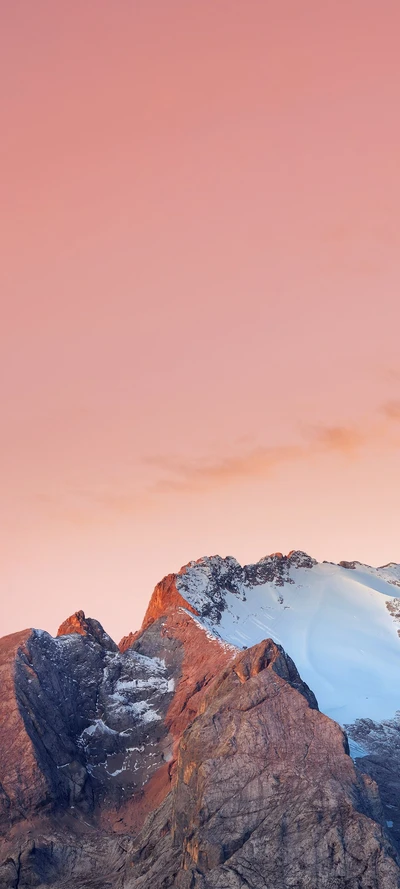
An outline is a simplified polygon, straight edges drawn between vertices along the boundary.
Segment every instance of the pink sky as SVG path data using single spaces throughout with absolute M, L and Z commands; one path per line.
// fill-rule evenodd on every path
M 191 559 L 219 552 L 249 563 L 274 550 L 304 549 L 319 559 L 357 558 L 375 565 L 400 558 L 400 300 L 400 73 L 398 0 L 258 0 L 26 0 L 16 0 L 1 9 L 0 83 L 2 112 L 0 326 L 1 462 L 1 635 L 33 624 L 54 632 L 65 617 L 79 607 L 100 620 L 116 639 L 138 626 L 155 582 Z

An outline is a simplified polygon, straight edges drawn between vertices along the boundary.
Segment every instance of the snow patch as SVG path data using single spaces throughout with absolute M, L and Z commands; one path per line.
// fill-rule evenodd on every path
M 392 717 L 399 708 L 400 666 L 400 641 L 395 620 L 388 610 L 386 602 L 398 596 L 398 586 L 394 584 L 400 581 L 400 565 L 390 565 L 377 569 L 358 563 L 351 569 L 331 563 L 313 564 L 312 568 L 298 564 L 291 565 L 283 586 L 277 589 L 275 581 L 244 583 L 240 567 L 234 560 L 213 559 L 190 564 L 179 578 L 179 588 L 189 604 L 200 610 L 212 603 L 216 588 L 220 586 L 223 602 L 219 618 L 207 616 L 192 617 L 209 636 L 234 648 L 249 647 L 269 637 L 282 646 L 293 659 L 303 679 L 315 693 L 321 710 L 343 726 L 364 717 L 379 721 Z M 226 589 L 225 576 L 233 567 L 236 571 L 234 589 Z
M 361 758 L 368 755 L 368 751 L 363 748 L 362 745 L 355 741 L 350 738 L 348 738 L 350 757 L 354 760 Z
M 106 733 L 114 735 L 118 735 L 118 732 L 112 729 L 104 723 L 102 719 L 96 719 L 93 723 L 83 730 L 80 737 L 93 735 L 96 733 Z

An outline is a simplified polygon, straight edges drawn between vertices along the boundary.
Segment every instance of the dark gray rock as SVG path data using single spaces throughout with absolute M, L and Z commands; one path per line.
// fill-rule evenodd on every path
M 358 745 L 352 751 L 358 770 L 370 776 L 376 783 L 378 787 L 383 806 L 386 825 L 392 842 L 400 855 L 400 713 L 395 718 L 378 723 L 370 719 L 359 719 L 352 725 L 346 727 L 350 739 Z

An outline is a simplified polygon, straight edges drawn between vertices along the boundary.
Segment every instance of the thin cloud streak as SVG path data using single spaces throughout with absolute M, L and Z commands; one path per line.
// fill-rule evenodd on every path
M 400 420 L 400 402 L 391 402 L 379 408 L 379 413 L 384 414 L 386 421 L 373 424 L 366 422 L 357 426 L 334 425 L 330 426 L 313 426 L 304 431 L 308 440 L 302 445 L 285 445 L 274 447 L 258 447 L 235 456 L 221 458 L 213 462 L 208 459 L 189 461 L 175 457 L 156 456 L 147 459 L 146 463 L 154 466 L 170 476 L 159 479 L 148 491 L 153 494 L 175 492 L 187 493 L 252 479 L 265 479 L 285 464 L 294 463 L 319 457 L 323 455 L 335 454 L 348 458 L 355 458 L 362 448 L 378 441 L 386 445 L 390 443 L 390 428 L 393 420 Z
M 305 453 L 304 448 L 300 446 L 282 446 L 280 447 L 259 447 L 237 456 L 222 458 L 214 462 L 207 460 L 186 461 L 160 457 L 152 458 L 149 462 L 167 472 L 174 472 L 177 477 L 158 480 L 150 489 L 152 493 L 175 491 L 189 491 L 220 484 L 227 484 L 240 480 L 251 478 L 263 478 L 268 477 L 272 470 L 285 463 L 296 461 L 302 458 Z
M 206 460 L 186 461 L 171 457 L 152 457 L 147 462 L 176 477 L 159 479 L 150 489 L 152 493 L 177 491 L 188 492 L 218 485 L 223 485 L 254 478 L 264 479 L 269 477 L 273 471 L 286 464 L 297 462 L 325 453 L 335 453 L 347 456 L 355 453 L 366 441 L 366 435 L 355 427 L 333 426 L 312 427 L 309 441 L 303 445 L 285 445 L 274 447 L 258 447 L 236 456 L 222 458 L 213 462 Z

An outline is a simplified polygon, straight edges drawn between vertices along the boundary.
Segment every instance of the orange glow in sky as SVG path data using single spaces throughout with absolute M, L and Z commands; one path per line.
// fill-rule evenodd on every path
M 1 147 L 0 385 L 1 403 L 1 535 L 0 539 L 1 635 L 33 624 L 54 632 L 61 621 L 78 607 L 100 620 L 116 639 L 138 626 L 155 582 L 190 559 L 216 553 L 251 562 L 274 550 L 304 549 L 320 560 L 358 559 L 374 564 L 400 560 L 400 262 L 400 73 L 398 0 L 181 0 L 17 0 L 2 7 L 0 35 Z

